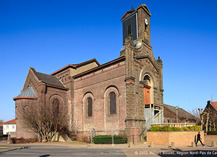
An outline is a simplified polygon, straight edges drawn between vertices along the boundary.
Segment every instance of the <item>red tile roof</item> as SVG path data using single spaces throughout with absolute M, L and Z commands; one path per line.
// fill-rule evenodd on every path
M 5 124 L 16 124 L 16 119 L 15 119 L 2 123 Z
M 213 107 L 217 110 L 217 102 L 211 102 Z
M 0 123 L 0 127 L 3 126 L 3 123 Z

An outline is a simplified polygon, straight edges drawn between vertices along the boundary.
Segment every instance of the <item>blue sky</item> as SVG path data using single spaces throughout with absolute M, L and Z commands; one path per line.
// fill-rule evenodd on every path
M 15 104 L 12 97 L 19 95 L 24 83 L 29 67 L 34 67 L 37 71 L 49 74 L 69 64 L 76 64 L 94 58 L 98 60 L 101 65 L 119 57 L 120 51 L 122 44 L 122 24 L 120 19 L 126 11 L 130 10 L 132 6 L 131 0 L 81 0 L 77 1 L 71 0 L 0 0 L 0 67 L 1 75 L 0 80 L 1 84 L 0 97 L 1 95 L 0 108 L 0 119 L 7 121 L 15 118 Z M 151 40 L 154 54 L 156 58 L 159 56 L 163 59 L 164 85 L 164 103 L 181 107 L 188 111 L 192 110 L 199 107 L 204 109 L 206 102 L 212 98 L 217 102 L 217 66 L 216 62 L 217 54 L 217 0 L 134 0 L 134 8 L 141 4 L 146 3 L 152 15 L 151 20 Z

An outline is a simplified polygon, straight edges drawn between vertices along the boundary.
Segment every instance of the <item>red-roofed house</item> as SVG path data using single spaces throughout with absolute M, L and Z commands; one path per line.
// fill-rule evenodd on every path
M 16 131 L 16 120 L 14 119 L 3 123 L 3 134 L 6 135 L 9 133 L 12 134 L 10 133 L 15 133 Z
M 217 102 L 209 101 L 207 101 L 207 104 L 204 110 L 204 128 L 205 130 L 207 126 L 206 122 L 207 118 L 207 113 L 209 113 L 209 117 L 208 121 L 209 119 L 208 126 L 208 131 L 215 130 L 216 130 L 216 126 L 213 124 L 217 124 Z
M 211 102 L 211 104 L 215 109 L 217 112 L 217 102 Z
M 206 110 L 210 108 L 211 111 L 217 111 L 217 101 L 215 102 L 211 101 L 207 101 L 207 104 L 204 110 L 204 111 L 208 111 Z

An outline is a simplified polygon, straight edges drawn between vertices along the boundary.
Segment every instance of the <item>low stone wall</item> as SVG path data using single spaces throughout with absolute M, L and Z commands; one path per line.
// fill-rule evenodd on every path
M 206 144 L 210 145 L 212 141 L 213 143 L 215 141 L 217 144 L 217 135 L 205 135 L 204 137 L 205 141 L 205 145 Z
M 174 142 L 176 146 L 191 146 L 191 142 L 194 142 L 197 134 L 198 134 L 198 131 L 165 131 L 160 131 L 156 132 L 147 132 L 147 143 L 153 143 L 159 145 L 171 145 L 172 142 Z M 200 131 L 202 140 L 203 144 L 204 142 L 204 131 Z

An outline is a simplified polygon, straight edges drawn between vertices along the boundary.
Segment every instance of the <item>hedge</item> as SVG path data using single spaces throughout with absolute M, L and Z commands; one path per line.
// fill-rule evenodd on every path
M 112 136 L 110 135 L 98 135 L 100 136 L 95 136 L 93 139 L 94 143 L 97 144 L 112 144 Z M 114 144 L 120 144 L 127 143 L 127 138 L 125 137 L 114 135 Z
M 207 135 L 217 135 L 217 131 L 209 131 L 208 130 Z
M 159 126 L 155 125 L 157 126 L 151 126 L 150 131 L 200 131 L 201 130 L 201 126 L 193 126 L 181 127 L 177 127 L 163 126 Z
M 9 135 L 0 135 L 0 141 L 5 140 L 7 140 L 8 136 Z
M 36 138 L 30 138 L 26 139 L 22 138 L 16 138 L 12 137 L 14 138 L 10 138 L 10 142 L 11 144 L 15 144 L 28 143 L 33 143 L 38 142 L 38 139 Z

